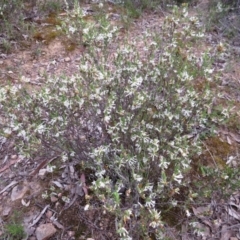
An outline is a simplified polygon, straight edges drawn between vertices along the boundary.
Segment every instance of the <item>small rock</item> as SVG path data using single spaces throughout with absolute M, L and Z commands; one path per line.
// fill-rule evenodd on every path
M 64 184 L 64 190 L 69 191 L 71 189 L 71 185 Z
M 22 62 L 18 59 L 13 59 L 13 62 L 16 63 L 20 64 Z
M 15 160 L 19 157 L 17 155 L 11 155 L 11 159 Z
M 4 208 L 2 212 L 2 216 L 4 217 L 7 217 L 9 215 L 11 211 L 11 207 L 9 206 L 8 206 Z
M 30 240 L 36 240 L 36 237 L 33 236 L 28 239 Z
M 28 227 L 24 226 L 24 229 L 25 233 L 29 236 L 34 234 L 36 229 L 35 227 Z M 33 240 L 36 240 L 36 237 L 34 237 Z M 29 238 L 28 240 L 30 240 Z
M 69 237 L 74 237 L 75 233 L 74 231 L 68 231 L 67 233 Z
M 52 211 L 48 210 L 46 213 L 46 217 L 50 219 L 51 218 L 53 214 Z
M 92 238 L 88 238 L 85 240 L 95 240 Z
M 11 179 L 15 177 L 16 175 L 17 174 L 13 172 L 9 174 L 8 178 Z
M 40 67 L 38 73 L 40 76 L 44 76 L 44 75 L 46 71 L 45 67 Z
M 64 229 L 64 226 L 61 224 L 55 219 L 53 218 L 55 217 L 51 217 L 50 219 L 53 225 L 54 224 L 57 228 L 62 229 Z
M 3 193 L 2 196 L 4 196 L 8 195 L 8 192 L 7 191 Z
M 56 209 L 62 206 L 61 205 L 59 202 L 58 202 L 56 202 L 55 207 Z
M 57 232 L 55 231 L 57 231 L 53 225 L 54 224 L 49 223 L 47 224 L 43 224 L 39 226 L 36 230 L 36 234 L 37 240 L 47 240 Z
M 25 186 L 20 186 L 18 185 L 14 187 L 12 191 L 11 198 L 12 201 L 15 201 L 19 199 L 22 199 L 24 196 L 29 190 L 29 188 Z
M 39 172 L 39 174 L 38 174 L 41 179 L 43 179 L 45 176 L 47 172 L 47 170 L 45 169 L 40 169 Z
M 56 196 L 52 195 L 50 197 L 52 203 L 54 203 L 58 201 L 58 198 Z
M 66 62 L 70 62 L 71 61 L 70 57 L 67 57 L 63 60 Z
M 31 189 L 34 193 L 37 193 L 41 191 L 42 190 L 42 186 L 37 182 L 30 182 L 29 185 Z

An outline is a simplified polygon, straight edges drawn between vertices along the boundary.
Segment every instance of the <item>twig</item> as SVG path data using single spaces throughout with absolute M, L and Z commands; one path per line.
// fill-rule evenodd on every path
M 44 207 L 44 208 L 38 216 L 33 222 L 30 226 L 31 227 L 33 227 L 41 218 L 46 211 L 50 206 L 51 205 L 48 205 Z
M 12 165 L 16 163 L 19 159 L 14 159 L 16 160 L 12 160 L 7 164 L 5 165 L 7 166 L 5 166 L 0 169 L 0 173 L 4 172 L 5 171 Z
M 0 195 L 4 192 L 9 188 L 17 184 L 18 182 L 19 181 L 14 181 L 12 182 L 3 189 L 0 193 Z
M 46 166 L 46 165 L 50 163 L 54 160 L 59 157 L 59 155 L 54 157 L 53 158 L 44 160 L 42 163 L 40 163 L 38 167 L 32 172 L 31 172 L 29 176 L 32 178 L 33 177 L 39 172 L 39 170 Z
M 214 158 L 214 157 L 211 152 L 207 146 L 204 142 L 202 142 L 205 147 L 207 151 L 210 155 L 216 168 L 218 169 L 219 168 Z
M 76 200 L 78 196 L 79 195 L 75 194 L 71 202 L 65 206 L 64 207 L 59 214 L 59 215 L 63 214 L 61 213 L 71 207 Z

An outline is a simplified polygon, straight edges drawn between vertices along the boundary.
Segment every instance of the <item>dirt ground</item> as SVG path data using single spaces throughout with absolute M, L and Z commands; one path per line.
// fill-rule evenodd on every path
M 86 199 L 86 190 L 79 188 L 79 182 L 86 185 L 90 184 L 91 173 L 82 172 L 75 166 L 61 166 L 63 170 L 61 173 L 54 173 L 41 176 L 38 172 L 45 168 L 49 162 L 57 161 L 57 157 L 53 159 L 25 159 L 16 152 L 12 143 L 0 138 L 0 239 L 5 239 L 3 226 L 6 222 L 19 221 L 23 224 L 27 235 L 24 239 L 37 239 L 37 229 L 42 225 L 51 224 L 55 230 L 53 236 L 47 239 L 93 239 L 97 240 L 106 239 L 118 239 L 115 230 L 114 218 L 111 214 L 103 213 L 97 199 Z M 23 83 L 28 89 L 37 89 L 43 85 L 47 77 L 64 75 L 69 76 L 78 72 L 79 63 L 86 47 L 81 45 L 72 45 L 62 36 L 57 36 L 46 42 L 46 35 L 33 40 L 27 49 L 17 48 L 9 54 L 0 53 L 0 82 Z M 216 130 L 218 139 L 210 139 L 206 143 L 206 151 L 217 156 L 230 155 L 235 159 L 232 163 L 234 168 L 239 165 L 240 137 L 240 126 L 239 122 L 240 110 L 240 47 L 225 39 L 228 44 L 228 61 L 220 61 L 215 63 L 215 71 L 220 72 L 222 81 L 215 84 L 215 92 L 222 92 L 222 98 L 216 100 L 216 104 L 221 103 L 231 104 L 231 120 L 228 126 L 222 126 Z M 228 239 L 236 240 L 240 238 L 236 230 L 240 220 L 239 193 L 235 193 L 228 201 L 216 197 L 216 201 L 203 208 L 193 208 L 193 214 L 199 218 L 199 223 L 206 233 L 204 236 L 209 236 L 214 232 L 221 231 L 221 240 Z M 129 28 L 121 32 L 119 36 L 119 41 L 127 34 L 129 39 L 141 36 L 146 29 L 157 31 L 159 25 L 161 25 L 167 12 L 160 11 L 143 13 L 140 18 L 133 20 Z M 218 45 L 221 38 L 221 33 L 212 32 L 207 34 L 206 45 Z M 187 230 L 182 229 L 182 236 L 179 238 L 177 231 L 170 227 L 169 231 L 172 239 L 193 239 L 187 237 Z M 210 220 L 203 215 L 210 205 L 214 205 L 216 211 L 212 213 L 220 216 L 213 218 L 212 214 Z M 94 210 L 85 211 L 84 207 L 87 201 L 93 201 L 96 207 Z M 56 195 L 52 195 L 49 200 L 42 197 L 50 188 L 55 189 Z M 208 153 L 203 153 L 203 158 L 208 164 L 212 163 Z M 69 196 L 69 202 L 64 202 L 59 198 L 64 195 Z M 39 32 L 47 31 L 44 24 L 39 24 Z M 85 4 L 85 9 L 91 9 L 91 4 Z M 230 216 L 234 219 L 230 222 L 225 220 Z M 227 153 L 222 151 L 223 146 L 228 149 Z M 195 239 L 218 239 L 216 238 L 200 238 L 196 237 Z M 116 12 L 115 17 L 120 16 L 121 12 Z M 218 223 L 213 223 L 212 219 L 218 219 Z M 196 14 L 195 8 L 191 14 Z M 20 216 L 15 217 L 18 212 Z

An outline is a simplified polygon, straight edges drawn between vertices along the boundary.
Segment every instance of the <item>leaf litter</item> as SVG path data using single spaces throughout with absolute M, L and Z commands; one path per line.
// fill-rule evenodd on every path
M 89 178 L 88 173 L 81 173 L 76 170 L 76 165 L 64 165 L 60 166 L 63 170 L 61 176 L 53 176 L 49 184 L 43 183 L 41 187 L 41 193 L 48 187 L 55 186 L 57 202 L 46 203 L 42 208 L 41 212 L 34 216 L 29 224 L 29 229 L 48 221 L 52 222 L 58 229 L 62 230 L 61 239 L 63 239 L 64 234 L 70 226 L 66 221 L 62 222 L 58 220 L 64 212 L 68 213 L 74 209 L 74 214 L 86 224 L 95 229 L 95 239 L 104 239 L 104 235 L 101 229 L 96 223 L 102 223 L 96 219 L 103 217 L 101 212 L 90 212 L 88 216 L 84 209 L 87 203 L 86 198 L 90 195 L 87 183 Z M 48 46 L 36 45 L 35 48 L 41 47 L 41 52 L 45 54 L 33 59 L 31 51 L 16 52 L 11 55 L 3 55 L 1 65 L 8 67 L 12 65 L 16 68 L 17 72 L 8 71 L 4 70 L 1 74 L 2 79 L 10 78 L 12 82 L 23 81 L 27 84 L 40 85 L 44 82 L 44 73 L 52 75 L 65 73 L 66 76 L 78 71 L 77 65 L 85 48 L 80 47 L 69 53 L 65 52 L 64 47 L 56 38 Z M 202 229 L 201 234 L 197 233 L 193 235 L 188 233 L 187 224 L 182 226 L 182 239 L 213 239 L 215 236 L 222 240 L 229 239 L 240 239 L 239 226 L 240 228 L 240 193 L 235 193 L 228 201 L 224 200 L 219 196 L 212 197 L 212 202 L 203 206 L 198 206 L 192 207 L 192 218 L 196 220 L 199 229 Z M 23 179 L 10 181 L 13 179 L 7 176 L 11 173 L 10 167 L 19 162 L 18 158 L 8 160 L 9 153 L 5 152 L 0 169 L 0 178 L 4 174 L 9 184 L 3 188 L 0 182 L 0 195 L 10 192 L 12 188 L 20 183 Z M 161 23 L 164 17 L 158 17 L 154 14 L 144 15 L 144 16 L 135 23 L 135 27 L 131 27 L 130 32 L 130 37 L 140 34 L 147 29 L 156 29 Z M 27 169 L 29 181 L 41 181 L 38 179 L 38 172 L 60 156 L 56 156 L 50 159 L 45 159 L 35 167 L 29 165 Z M 230 145 L 235 145 L 240 143 L 240 131 L 229 131 L 225 129 L 219 129 L 218 134 Z M 27 208 L 31 208 L 32 213 L 38 209 L 36 199 L 40 202 L 40 198 L 36 196 L 34 189 L 31 189 L 30 198 L 36 198 L 33 202 L 24 198 L 21 199 L 22 205 Z M 48 210 L 55 214 L 48 219 L 45 215 Z M 7 193 L 6 195 L 0 198 L 0 202 L 6 201 L 9 197 Z M 6 142 L 2 140 L 0 149 L 4 151 Z M 62 195 L 68 195 L 66 202 L 62 202 Z M 228 99 L 235 99 L 237 94 L 235 90 L 234 96 L 229 96 Z M 172 239 L 178 239 L 175 234 L 172 233 Z M 223 68 L 221 62 L 215 67 Z M 96 238 L 100 231 L 102 238 Z M 20 72 L 23 76 L 20 80 L 18 77 Z M 42 181 L 47 181 L 48 177 L 46 175 Z M 110 223 L 106 223 L 105 228 L 112 225 Z M 224 85 L 229 87 L 229 83 L 225 81 Z M 21 172 L 21 165 L 17 171 Z M 105 239 L 111 239 L 108 235 Z M 108 216 L 111 222 L 111 216 Z M 239 70 L 236 74 L 240 74 Z M 33 230 L 31 234 L 35 234 Z M 141 42 L 139 46 L 141 49 Z

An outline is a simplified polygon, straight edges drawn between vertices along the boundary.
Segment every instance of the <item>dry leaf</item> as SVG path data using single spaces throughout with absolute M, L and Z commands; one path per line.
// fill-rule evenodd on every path
M 0 173 L 6 171 L 9 167 L 17 162 L 18 162 L 19 159 L 16 159 L 12 160 L 5 166 L 0 169 Z
M 3 189 L 0 193 L 1 194 L 7 190 L 9 188 L 17 184 L 19 182 L 17 181 L 13 181 Z
M 232 133 L 230 133 L 231 137 L 238 143 L 240 143 L 240 136 L 236 134 Z
M 86 196 L 87 194 L 88 196 L 88 189 L 86 185 L 86 180 L 85 175 L 86 174 L 82 173 L 80 179 L 80 180 L 82 184 L 82 188 Z
M 63 187 L 63 186 L 60 182 L 56 181 L 52 181 L 52 183 L 53 183 L 58 187 L 62 189 Z
M 233 217 L 238 220 L 240 220 L 240 214 L 231 207 L 228 207 L 227 211 L 229 215 Z
M 208 207 L 200 207 L 196 208 L 192 207 L 193 212 L 195 216 L 200 217 L 198 218 L 205 217 L 207 215 L 209 215 L 211 210 L 210 206 L 206 206 Z
M 22 205 L 28 207 L 30 205 L 30 201 L 26 202 L 23 198 L 21 201 Z
M 86 180 L 85 175 L 86 174 L 82 173 L 80 179 L 81 183 L 86 183 Z
M 226 240 L 230 238 L 232 234 L 230 230 L 229 230 L 227 225 L 223 225 L 222 227 L 221 234 L 221 239 L 219 240 Z
M 83 186 L 83 190 L 86 196 L 87 194 L 88 196 L 88 190 L 86 186 Z
M 232 142 L 229 136 L 227 136 L 227 141 L 229 145 L 232 145 Z
M 64 229 L 64 226 L 61 224 L 55 219 L 51 219 L 53 224 L 58 228 L 60 229 Z
M 77 184 L 75 189 L 75 193 L 80 196 L 83 196 L 84 194 L 83 188 L 81 184 Z

